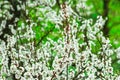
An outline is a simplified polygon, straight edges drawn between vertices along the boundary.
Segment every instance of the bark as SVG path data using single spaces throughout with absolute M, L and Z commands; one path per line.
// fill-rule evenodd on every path
M 108 22 L 109 18 L 108 13 L 109 15 L 109 6 L 110 0 L 103 0 L 103 16 L 104 20 L 106 18 L 108 18 L 108 20 L 106 20 L 105 25 L 104 23 L 103 30 L 104 36 L 108 36 L 109 34 Z

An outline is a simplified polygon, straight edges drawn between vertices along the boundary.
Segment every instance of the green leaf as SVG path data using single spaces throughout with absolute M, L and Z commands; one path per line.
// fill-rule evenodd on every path
M 69 66 L 68 69 L 69 74 L 72 70 L 73 71 L 76 73 L 76 69 L 75 66 Z
M 2 77 L 7 77 L 7 73 L 2 73 Z
M 88 76 L 87 71 L 84 71 L 85 76 Z
M 17 24 L 19 28 L 20 26 L 21 28 L 21 26 L 23 22 L 23 20 L 19 20 Z

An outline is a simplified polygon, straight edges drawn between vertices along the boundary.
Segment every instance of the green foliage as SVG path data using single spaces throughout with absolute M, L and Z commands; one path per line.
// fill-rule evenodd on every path
M 77 72 L 75 66 L 69 66 L 68 69 L 68 73 L 73 72 L 76 74 Z
M 8 74 L 4 73 L 3 72 L 2 77 L 7 77 L 7 75 Z

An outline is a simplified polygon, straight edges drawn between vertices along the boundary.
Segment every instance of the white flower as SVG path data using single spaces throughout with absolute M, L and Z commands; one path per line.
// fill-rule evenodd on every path
M 120 76 L 119 76 L 114 80 L 120 80 Z
M 24 72 L 24 68 L 23 67 L 19 67 L 19 69 L 21 73 Z
M 108 73 L 114 74 L 113 73 L 113 68 L 111 67 L 107 67 L 107 69 Z
M 26 78 L 25 77 L 21 77 L 20 80 L 26 80 Z
M 31 73 L 29 72 L 25 72 L 24 75 L 25 78 L 27 79 L 32 77 Z
M 120 58 L 120 47 L 115 50 L 117 54 L 117 58 Z
M 15 65 L 11 65 L 10 70 L 11 73 L 15 73 L 17 69 L 17 66 Z
M 20 79 L 21 75 L 22 74 L 15 74 L 15 77 L 16 79 Z
M 20 5 L 17 5 L 17 10 L 19 11 L 21 9 Z

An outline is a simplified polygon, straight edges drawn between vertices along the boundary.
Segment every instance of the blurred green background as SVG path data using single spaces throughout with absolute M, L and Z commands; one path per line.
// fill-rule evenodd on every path
M 92 5 L 92 7 L 90 11 L 91 11 L 91 13 L 89 17 L 94 18 L 92 19 L 97 19 L 95 18 L 99 15 L 102 15 L 105 19 L 106 17 L 108 18 L 107 22 L 106 22 L 104 27 L 107 27 L 103 29 L 106 29 L 104 30 L 103 31 L 105 35 L 106 36 L 110 38 L 111 44 L 112 44 L 114 48 L 116 48 L 120 47 L 120 0 L 88 0 L 87 3 L 88 5 Z M 116 73 L 120 73 L 120 63 L 117 62 L 120 60 L 117 60 L 116 55 L 115 53 L 113 56 L 112 54 L 112 60 L 113 58 L 112 63 L 112 65 L 114 69 L 115 74 Z

